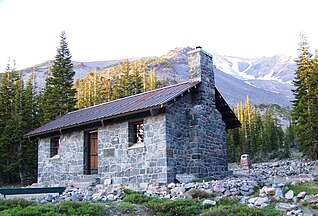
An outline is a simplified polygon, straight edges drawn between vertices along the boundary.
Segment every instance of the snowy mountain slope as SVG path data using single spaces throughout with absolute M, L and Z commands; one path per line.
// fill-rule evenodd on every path
M 224 72 L 234 76 L 239 79 L 246 80 L 256 80 L 254 79 L 263 80 L 273 80 L 278 81 L 284 83 L 290 83 L 293 79 L 296 66 L 295 62 L 293 57 L 287 56 L 282 56 L 264 57 L 253 59 L 240 58 L 238 57 L 223 56 L 215 53 L 213 56 L 215 66 L 220 70 Z
M 284 106 L 290 106 L 290 100 L 293 98 L 291 90 L 293 86 L 291 83 L 293 78 L 293 74 L 296 67 L 291 57 L 282 56 L 264 57 L 257 59 L 250 59 L 235 57 L 223 56 L 213 52 L 213 59 L 215 66 L 215 78 L 217 87 L 228 102 L 233 106 L 244 100 L 248 94 L 254 104 L 270 104 L 275 103 Z M 187 52 L 193 48 L 177 48 L 160 57 L 167 60 L 163 63 L 151 68 L 155 70 L 159 79 L 163 76 L 167 79 L 169 84 L 172 84 L 188 80 L 188 67 Z M 119 64 L 125 60 L 112 60 L 110 61 L 80 62 L 73 62 L 75 74 L 74 80 L 84 78 L 88 73 L 101 71 Z M 37 84 L 39 88 L 44 87 L 48 69 L 52 61 L 46 61 L 44 63 L 22 70 L 23 77 L 26 78 L 31 75 L 34 69 L 37 76 Z M 129 60 L 137 60 L 138 58 Z

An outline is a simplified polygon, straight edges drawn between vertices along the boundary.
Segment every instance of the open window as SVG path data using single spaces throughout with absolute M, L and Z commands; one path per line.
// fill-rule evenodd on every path
M 50 143 L 50 157 L 55 157 L 53 156 L 58 155 L 59 151 L 60 139 L 59 135 L 58 137 L 55 137 L 51 138 Z
M 129 147 L 136 145 L 143 145 L 144 143 L 144 124 L 143 120 L 139 121 L 131 122 L 129 124 Z

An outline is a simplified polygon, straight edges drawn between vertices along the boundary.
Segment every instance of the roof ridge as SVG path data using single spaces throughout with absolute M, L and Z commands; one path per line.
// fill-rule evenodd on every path
M 188 83 L 190 83 L 190 81 L 188 80 L 186 81 L 172 85 L 171 85 L 156 89 L 144 92 L 132 95 L 123 97 L 118 99 L 106 102 L 83 108 L 67 113 L 68 114 L 76 113 L 76 112 L 88 109 L 95 107 L 101 106 L 108 103 L 110 104 L 121 100 L 129 98 L 138 96 L 140 95 L 149 93 L 157 91 L 164 89 L 170 88 L 180 85 Z

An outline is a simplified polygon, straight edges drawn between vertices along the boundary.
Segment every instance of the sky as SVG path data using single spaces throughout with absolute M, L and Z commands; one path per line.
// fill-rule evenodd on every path
M 318 46 L 318 37 L 317 0 L 157 0 L 0 0 L 0 21 L 1 25 L 0 44 L 0 71 L 5 69 L 8 59 L 15 59 L 18 69 L 35 65 L 47 60 L 52 60 L 56 54 L 56 49 L 59 45 L 59 37 L 63 29 L 66 33 L 68 44 L 74 61 L 101 61 L 137 57 L 160 56 L 177 47 L 191 47 L 202 46 L 204 50 L 214 53 L 249 58 L 265 56 L 281 55 L 298 56 L 298 49 L 299 35 L 302 31 L 306 36 L 313 52 Z

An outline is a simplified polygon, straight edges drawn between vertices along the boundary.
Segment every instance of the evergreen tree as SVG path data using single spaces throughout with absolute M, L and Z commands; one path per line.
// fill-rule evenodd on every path
M 22 106 L 23 108 L 21 114 L 22 114 L 21 123 L 21 131 L 23 135 L 30 130 L 37 128 L 40 124 L 39 113 L 40 113 L 39 104 L 40 106 L 39 100 L 39 96 L 37 96 L 36 91 L 35 74 L 32 74 L 27 81 L 25 90 L 23 91 L 22 98 Z M 19 175 L 22 185 L 27 185 L 36 182 L 37 170 L 37 142 L 34 140 L 22 139 L 20 143 L 18 154 L 19 156 Z
M 132 94 L 137 94 L 142 92 L 143 90 L 143 83 L 142 76 L 140 74 L 138 66 L 137 61 L 135 61 L 132 70 L 131 80 L 132 88 Z
M 241 128 L 232 129 L 228 131 L 227 142 L 228 140 L 229 158 L 229 162 L 237 162 L 240 160 L 240 156 L 245 153 L 249 154 L 252 159 L 257 161 L 277 157 L 282 157 L 289 154 L 289 150 L 288 146 L 284 146 L 284 132 L 279 122 L 278 118 L 274 115 L 270 109 L 265 109 L 265 113 L 261 113 L 256 106 L 252 107 L 249 97 L 247 96 L 244 107 L 242 101 L 234 111 L 236 114 L 242 125 Z
M 132 95 L 132 82 L 130 73 L 131 69 L 130 63 L 127 58 L 120 67 L 120 71 L 121 75 L 120 76 L 118 88 L 119 88 L 121 93 L 123 97 Z
M 302 33 L 300 40 L 299 46 L 300 54 L 296 61 L 297 65 L 297 69 L 295 72 L 295 77 L 294 82 L 295 88 L 293 91 L 295 98 L 293 102 L 293 118 L 295 122 L 295 129 L 300 146 L 301 151 L 309 156 L 313 159 L 318 159 L 318 130 L 317 126 L 318 120 L 317 100 L 318 98 L 318 84 L 317 80 L 318 70 L 318 62 L 316 57 L 312 60 L 312 55 L 309 50 L 309 45 L 305 36 Z
M 45 89 L 43 95 L 43 110 L 42 123 L 46 123 L 71 111 L 75 110 L 76 100 L 76 96 L 75 98 L 76 91 L 73 87 L 73 78 L 75 74 L 73 70 L 73 65 L 71 61 L 71 56 L 66 39 L 66 35 L 63 30 L 60 37 L 60 45 L 57 49 L 57 54 L 53 63 L 51 70 L 51 76 L 47 77 L 46 82 Z
M 156 76 L 156 72 L 153 70 L 152 70 L 149 75 L 149 79 L 148 86 L 149 86 L 148 90 L 153 90 L 157 88 L 158 88 L 158 81 Z

